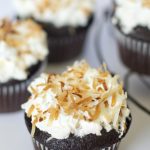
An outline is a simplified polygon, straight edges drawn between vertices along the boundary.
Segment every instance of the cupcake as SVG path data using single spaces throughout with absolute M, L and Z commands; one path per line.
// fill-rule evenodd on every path
M 49 59 L 49 62 L 59 62 L 66 61 L 75 57 L 81 53 L 85 39 L 87 31 L 93 20 L 94 8 L 95 4 L 95 0 L 81 0 L 83 1 L 75 0 L 42 0 L 15 0 L 15 4 L 17 12 L 18 17 L 22 19 L 25 18 L 32 18 L 38 22 L 44 28 L 48 35 L 48 39 L 50 52 L 48 59 Z
M 115 28 L 117 34 L 116 35 L 118 42 L 121 59 L 122 59 L 123 63 L 133 71 L 142 74 L 146 75 L 150 75 L 150 48 L 149 50 L 150 42 L 150 5 L 149 0 L 115 0 L 115 4 L 114 11 L 112 19 L 112 22 Z
M 28 129 L 32 136 L 35 149 L 38 150 L 84 150 L 117 150 L 120 142 L 124 137 L 127 133 L 129 129 L 131 121 L 131 116 L 130 111 L 127 105 L 127 94 L 123 90 L 122 85 L 119 81 L 118 76 L 113 76 L 107 71 L 105 67 L 97 69 L 92 68 L 84 61 L 80 61 L 82 62 L 77 62 L 71 67 L 61 74 L 43 74 L 38 78 L 33 81 L 28 88 L 30 95 L 29 100 L 21 106 L 25 111 L 25 121 Z
M 30 20 L 18 21 L 11 21 L 7 19 L 3 19 L 1 20 L 0 21 L 0 112 L 11 112 L 19 110 L 22 103 L 26 100 L 28 96 L 27 87 L 33 78 L 43 71 L 43 67 L 45 66 L 46 58 L 46 57 L 48 53 L 48 49 L 46 45 L 46 36 L 45 32 L 41 29 L 41 27 L 34 22 Z

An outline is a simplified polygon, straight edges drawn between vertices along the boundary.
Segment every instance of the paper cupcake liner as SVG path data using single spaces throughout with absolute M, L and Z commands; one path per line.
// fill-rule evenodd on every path
M 24 81 L 20 82 L 18 82 L 10 84 L 6 84 L 0 85 L 0 112 L 3 113 L 10 112 L 14 112 L 20 110 L 21 108 L 20 106 L 26 101 L 29 95 L 28 90 L 27 92 L 27 88 L 31 81 L 36 77 L 44 70 L 46 63 L 47 62 L 42 62 L 44 63 L 41 63 L 37 71 L 28 79 Z
M 150 43 L 145 41 L 140 40 L 124 34 L 116 28 L 116 35 L 119 47 L 119 50 L 121 58 L 124 64 L 131 69 L 131 70 L 141 74 L 150 75 Z
M 70 136 L 68 139 L 64 140 L 50 139 L 51 135 L 50 137 L 49 133 L 39 130 L 41 129 L 36 128 L 34 135 L 34 137 L 32 138 L 35 150 L 58 150 L 62 149 L 67 150 L 67 148 L 70 149 L 72 148 L 72 150 L 81 150 L 81 149 L 85 150 L 89 148 L 89 149 L 90 150 L 118 150 L 119 145 L 122 140 L 126 135 L 130 127 L 131 122 L 131 118 L 128 118 L 126 123 L 127 127 L 127 129 L 126 131 L 121 138 L 120 140 L 119 135 L 115 130 L 113 130 L 108 133 L 107 131 L 103 130 L 103 135 L 99 137 L 93 134 L 90 134 L 82 138 L 78 137 Z M 31 118 L 28 117 L 26 113 L 25 114 L 25 123 L 29 132 L 30 133 L 31 133 L 32 127 Z M 89 147 L 88 146 L 89 143 Z
M 48 61 L 51 62 L 59 62 L 66 61 L 73 58 L 77 56 L 82 52 L 85 39 L 86 35 L 87 30 L 86 32 L 86 30 L 79 33 L 75 33 L 75 35 L 66 37 L 58 37 L 60 38 L 49 37 L 48 42 L 49 47 L 50 51 L 50 53 L 48 57 Z
M 82 52 L 86 35 L 87 32 L 93 22 L 94 18 L 94 17 L 93 13 L 89 19 L 89 21 L 85 27 L 73 27 L 67 26 L 59 28 L 56 28 L 53 24 L 39 21 L 35 19 L 32 17 L 27 17 L 31 19 L 32 19 L 40 25 L 46 31 L 48 38 L 49 54 L 48 58 L 48 62 L 57 63 L 67 61 L 71 59 L 76 57 Z M 25 19 L 18 16 L 15 17 L 18 19 Z
M 52 150 L 44 145 L 33 138 L 34 149 L 35 148 L 35 150 Z M 118 150 L 120 142 L 116 143 L 110 146 L 110 147 L 106 147 L 106 148 L 94 148 L 93 150 Z M 92 149 L 91 150 L 92 150 Z

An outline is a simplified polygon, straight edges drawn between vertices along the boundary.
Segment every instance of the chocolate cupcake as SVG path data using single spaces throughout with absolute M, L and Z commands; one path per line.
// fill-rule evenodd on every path
M 32 18 L 38 22 L 44 28 L 48 35 L 49 49 L 50 49 L 49 58 L 49 62 L 57 62 L 66 61 L 70 59 L 75 57 L 81 53 L 85 39 L 87 31 L 93 21 L 94 8 L 95 4 L 95 0 L 84 0 L 80 1 L 72 0 L 63 0 L 59 1 L 45 0 L 15 0 L 15 1 L 17 12 L 18 17 L 23 19 L 24 18 Z
M 105 150 L 109 149 L 113 150 L 117 150 L 120 142 L 127 133 L 129 129 L 131 121 L 131 115 L 126 103 L 127 96 L 124 92 L 121 84 L 119 80 L 118 76 L 113 76 L 107 71 L 105 67 L 97 69 L 92 68 L 84 61 L 80 61 L 82 62 L 77 62 L 71 67 L 61 74 L 42 74 L 41 76 L 31 83 L 28 89 L 31 95 L 27 103 L 23 104 L 22 107 L 25 111 L 25 120 L 27 127 L 33 138 L 34 146 L 36 150 L 67 150 Z
M 28 96 L 27 87 L 33 78 L 35 78 L 42 71 L 43 71 L 46 61 L 46 57 L 48 53 L 48 49 L 46 45 L 46 35 L 42 28 L 34 22 L 30 20 L 18 21 L 12 21 L 4 19 L 0 21 L 0 112 L 11 112 L 19 110 L 21 105 L 25 101 Z
M 131 69 L 131 70 L 141 74 L 150 75 L 150 48 L 149 50 L 150 42 L 150 24 L 149 20 L 150 14 L 150 4 L 148 0 L 132 0 L 134 1 L 128 0 L 116 0 L 115 3 L 114 12 L 113 16 L 112 21 L 115 27 L 119 48 L 121 58 L 124 64 Z

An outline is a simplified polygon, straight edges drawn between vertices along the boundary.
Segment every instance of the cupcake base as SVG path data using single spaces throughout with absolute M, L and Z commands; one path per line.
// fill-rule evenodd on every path
M 48 44 L 50 52 L 48 57 L 48 61 L 51 62 L 61 62 L 69 60 L 77 56 L 82 52 L 87 32 L 93 21 L 93 17 L 94 19 L 93 15 L 89 20 L 88 24 L 84 27 L 73 27 L 67 26 L 59 28 L 58 28 L 53 25 L 49 23 L 44 23 L 37 21 L 43 28 L 47 33 L 48 37 Z
M 17 111 L 21 109 L 21 104 L 23 104 L 29 96 L 29 94 L 27 90 L 27 88 L 31 81 L 41 73 L 45 67 L 46 62 L 39 62 L 38 64 L 30 68 L 29 71 L 30 73 L 27 80 L 23 81 L 18 81 L 14 80 L 7 82 L 9 83 L 1 84 L 0 87 L 0 113 L 13 112 Z
M 38 142 L 37 140 L 33 139 L 34 149 L 37 150 L 51 150 L 51 148 L 49 148 Z M 116 143 L 111 146 L 104 148 L 96 148 L 90 150 L 118 150 L 120 142 L 118 143 Z M 72 150 L 73 150 L 73 149 L 72 148 Z M 85 150 L 85 149 L 84 148 L 84 150 Z
M 51 37 L 48 38 L 48 44 L 50 51 L 50 53 L 48 59 L 49 62 L 64 62 L 76 57 L 82 52 L 83 48 L 86 35 L 86 31 L 87 30 L 83 31 L 82 32 L 72 36 L 64 37 L 57 38 Z
M 105 132 L 107 131 L 103 129 L 101 133 L 102 133 L 102 136 L 97 136 L 93 134 L 90 134 L 83 137 L 77 137 L 73 135 L 70 135 L 69 138 L 60 140 L 58 139 L 53 139 L 55 138 L 50 139 L 51 136 L 48 133 L 41 131 L 37 128 L 36 128 L 33 140 L 33 145 L 34 143 L 35 150 L 52 150 L 50 149 L 57 150 L 97 150 L 109 150 L 107 149 L 117 150 L 119 146 L 119 144 L 122 139 L 127 133 L 130 126 L 131 120 L 127 119 L 127 130 L 121 138 L 120 140 L 119 135 L 116 131 L 117 130 L 112 130 L 109 132 Z M 25 121 L 29 132 L 31 133 L 32 124 L 31 123 L 31 119 L 29 118 L 25 115 Z
M 150 42 L 145 40 L 142 39 L 144 38 L 138 39 L 140 38 L 136 38 L 137 36 L 134 37 L 130 35 L 126 35 L 120 31 L 121 30 L 117 27 L 115 27 L 116 33 L 117 33 L 116 35 L 118 43 L 120 56 L 123 63 L 131 70 L 140 74 L 146 75 L 150 75 Z

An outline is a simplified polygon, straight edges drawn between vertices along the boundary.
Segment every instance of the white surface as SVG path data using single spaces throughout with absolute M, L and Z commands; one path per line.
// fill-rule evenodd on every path
M 25 126 L 23 112 L 16 112 L 18 113 L 6 114 L 0 114 L 0 150 L 33 150 L 32 140 L 31 142 L 30 136 Z M 140 110 L 131 103 L 130 104 L 129 102 L 132 113 L 133 119 L 132 125 L 128 134 L 124 140 L 122 142 L 120 146 L 120 150 L 149 150 L 150 148 L 150 116 L 147 115 Z M 111 69 L 112 68 L 120 74 L 123 75 L 126 71 L 124 67 L 119 63 L 118 55 L 116 51 L 112 51 L 115 46 L 112 41 L 109 37 L 107 33 L 103 35 L 103 40 L 102 40 L 104 47 L 102 48 L 107 50 L 104 53 L 106 57 L 106 59 Z M 142 84 L 142 86 L 137 77 L 133 76 L 130 81 L 131 81 L 131 93 L 134 93 L 139 99 L 139 100 L 150 108 L 150 95 L 149 91 L 144 88 Z M 90 64 L 94 66 L 99 66 L 99 63 L 96 56 L 94 49 L 94 44 L 93 40 L 94 38 L 95 28 L 92 28 L 90 32 L 90 37 L 87 38 L 87 43 L 85 47 L 86 50 L 79 59 L 83 56 L 83 57 L 87 59 Z M 13 16 L 13 8 L 11 4 L 12 0 L 0 0 L 0 17 L 5 16 Z M 74 61 L 72 61 L 59 65 L 53 65 L 49 66 L 49 71 L 54 72 L 54 71 L 58 72 L 62 71 L 65 67 L 67 65 L 72 63 Z M 101 3 L 99 6 L 104 4 Z

